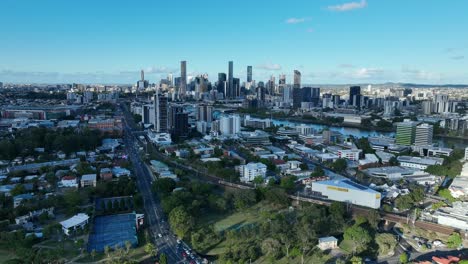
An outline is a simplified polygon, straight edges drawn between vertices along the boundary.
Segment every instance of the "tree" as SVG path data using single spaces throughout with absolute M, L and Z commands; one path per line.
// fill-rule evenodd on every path
M 95 258 L 97 253 L 95 249 L 93 249 L 90 254 L 93 261 L 94 261 Z
M 286 177 L 282 177 L 280 182 L 280 186 L 283 188 L 287 191 L 293 191 L 295 188 L 295 181 L 298 179 L 294 176 L 284 176 Z
M 325 171 L 320 166 L 316 165 L 313 172 L 310 176 L 313 177 L 321 177 L 325 175 Z
M 386 256 L 393 252 L 397 244 L 397 241 L 393 235 L 388 233 L 380 233 L 376 235 L 376 242 L 378 246 L 379 254 L 381 256 Z
M 344 237 L 344 239 L 350 242 L 353 255 L 358 254 L 364 251 L 372 240 L 372 238 L 369 233 L 369 231 L 360 226 L 351 226 L 345 230 Z
M 262 253 L 267 256 L 274 258 L 272 259 L 276 259 L 279 257 L 281 250 L 280 251 L 281 245 L 278 240 L 272 238 L 268 238 L 264 240 L 263 241 L 261 245 Z
M 361 257 L 357 256 L 353 256 L 350 260 L 351 264 L 362 264 L 363 262 Z
M 347 167 L 347 161 L 345 159 L 341 158 L 339 158 L 333 163 L 331 167 L 336 171 L 341 172 L 345 171 Z
M 169 222 L 173 230 L 179 238 L 184 238 L 187 234 L 193 227 L 194 225 L 194 221 L 193 217 L 189 214 L 183 206 L 179 206 L 175 208 L 169 213 Z
M 165 253 L 161 253 L 159 259 L 160 264 L 165 264 L 169 263 L 167 261 L 167 257 Z
M 125 240 L 125 246 L 126 254 L 127 254 L 129 253 L 132 246 L 131 242 L 127 240 L 126 242 Z
M 391 157 L 389 160 L 389 165 L 392 166 L 399 166 L 399 162 L 397 158 L 395 157 Z
M 307 164 L 305 163 L 301 163 L 299 167 L 300 167 L 301 170 L 308 170 L 309 168 Z
M 405 264 L 408 263 L 408 256 L 406 252 L 404 252 L 400 255 L 399 260 L 399 261 L 401 264 Z
M 443 198 L 450 202 L 452 202 L 452 203 L 456 201 L 456 199 L 452 196 L 450 191 L 449 190 L 445 188 L 442 188 L 438 190 L 438 195 Z
M 145 244 L 144 249 L 145 253 L 146 253 L 152 257 L 155 257 L 157 255 L 158 251 L 155 245 L 154 244 L 149 242 L 150 243 Z
M 367 220 L 371 227 L 374 227 L 372 228 L 377 229 L 379 223 L 381 219 L 381 217 L 378 211 L 376 210 L 370 210 L 368 214 L 367 215 Z
M 453 233 L 448 237 L 447 242 L 447 246 L 450 248 L 457 248 L 462 244 L 462 240 L 460 234 L 458 233 Z
M 176 183 L 173 179 L 167 178 L 162 178 L 155 181 L 154 181 L 152 185 L 152 189 L 153 193 L 161 194 L 162 195 L 166 195 L 172 192 L 176 187 Z
M 258 184 L 263 184 L 264 182 L 264 178 L 261 176 L 256 176 L 253 181 L 253 183 Z
M 108 257 L 106 258 L 110 258 L 110 248 L 107 244 L 104 248 L 104 254 Z

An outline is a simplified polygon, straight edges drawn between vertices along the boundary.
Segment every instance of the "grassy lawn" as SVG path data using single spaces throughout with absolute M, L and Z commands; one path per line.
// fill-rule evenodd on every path
M 263 213 L 274 211 L 275 209 L 271 208 L 267 203 L 260 203 L 250 208 L 246 209 L 242 211 L 229 214 L 207 214 L 200 218 L 199 222 L 209 225 L 213 225 L 216 232 L 232 229 L 237 229 L 243 226 L 255 223 L 259 221 Z
M 284 257 L 280 259 L 276 260 L 272 260 L 266 257 L 262 257 L 255 261 L 254 264 L 268 264 L 272 263 L 279 264 L 300 264 L 301 262 L 301 258 L 300 256 L 292 258 L 291 256 L 290 258 Z M 306 256 L 304 259 L 304 263 L 322 264 L 327 262 L 330 258 L 329 256 L 319 256 L 313 255 L 311 256 Z
M 129 259 L 135 260 L 137 261 L 141 261 L 149 257 L 144 251 L 144 246 L 139 246 L 141 247 L 133 248 L 130 252 L 128 258 Z M 102 253 L 97 253 L 94 259 L 92 258 L 90 254 L 84 254 L 84 257 L 81 258 L 75 261 L 77 263 L 87 263 L 99 261 L 106 258 L 108 256 L 106 256 Z M 112 258 L 112 253 L 111 256 Z
M 237 229 L 243 226 L 254 224 L 262 220 L 262 216 L 270 212 L 277 211 L 277 209 L 273 208 L 267 203 L 259 203 L 252 207 L 239 212 L 237 212 L 230 214 L 226 214 L 222 215 L 218 214 L 209 214 L 202 217 L 199 221 L 200 223 L 204 223 L 208 225 L 213 225 L 216 232 L 218 232 L 233 229 Z M 226 245 L 225 241 L 220 242 L 217 246 L 204 253 L 204 254 L 209 255 L 218 255 L 224 253 L 226 250 Z
M 5 263 L 7 261 L 11 259 L 14 259 L 16 256 L 10 252 L 5 250 L 0 250 L 0 263 Z

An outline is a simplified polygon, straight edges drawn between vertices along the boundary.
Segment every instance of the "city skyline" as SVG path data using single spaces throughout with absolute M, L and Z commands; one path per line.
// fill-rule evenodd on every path
M 331 1 L 291 1 L 286 5 L 276 0 L 267 6 L 257 3 L 246 5 L 247 1 L 241 1 L 226 12 L 225 4 L 214 1 L 188 2 L 181 8 L 170 3 L 143 1 L 138 4 L 117 1 L 111 6 L 86 0 L 77 4 L 55 1 L 5 1 L 0 4 L 3 14 L 0 18 L 0 28 L 6 38 L 0 44 L 0 81 L 7 83 L 77 83 L 134 84 L 143 68 L 147 79 L 154 83 L 170 74 L 180 76 L 180 61 L 187 61 L 187 77 L 207 73 L 214 84 L 219 73 L 228 73 L 228 61 L 234 61 L 233 77 L 245 82 L 247 75 L 247 66 L 253 66 L 252 79 L 266 82 L 271 75 L 278 76 L 286 73 L 286 83 L 293 84 L 293 70 L 300 70 L 303 84 L 337 84 L 407 82 L 431 84 L 468 84 L 467 62 L 468 38 L 463 32 L 468 20 L 463 13 L 468 6 L 465 1 L 435 2 L 428 5 L 426 1 L 329 0 Z M 29 8 L 24 8 L 26 2 Z

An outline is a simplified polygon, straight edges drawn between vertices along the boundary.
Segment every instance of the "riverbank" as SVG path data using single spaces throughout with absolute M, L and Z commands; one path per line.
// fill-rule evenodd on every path
M 391 133 L 397 131 L 393 128 L 370 127 L 369 127 L 361 125 L 346 123 L 332 123 L 324 122 L 319 120 L 315 120 L 299 117 L 282 117 L 272 116 L 271 118 L 275 119 L 281 121 L 286 121 L 290 122 L 303 123 L 319 125 L 330 127 L 345 127 L 359 129 L 368 131 L 383 132 Z M 263 115 L 255 114 L 248 114 L 249 115 L 253 117 L 260 118 L 269 118 L 271 117 Z M 247 114 L 243 114 L 243 115 L 247 115 Z

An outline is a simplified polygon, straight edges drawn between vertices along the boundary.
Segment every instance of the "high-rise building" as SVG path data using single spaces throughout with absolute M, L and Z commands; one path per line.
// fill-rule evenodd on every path
M 361 101 L 361 87 L 359 86 L 351 86 L 349 91 L 349 105 L 357 107 L 360 107 Z
M 179 86 L 179 94 L 181 97 L 185 97 L 187 86 L 187 74 L 186 61 L 181 61 L 181 74 Z
M 448 107 L 449 109 L 449 96 L 444 94 L 436 94 L 434 100 L 434 109 L 436 113 L 442 113 L 449 112 Z
M 0 89 L 3 88 L 3 82 L 0 82 Z
M 174 129 L 175 123 L 175 118 L 176 114 L 185 112 L 184 111 L 184 109 L 182 105 L 171 104 L 169 107 L 168 118 L 168 128 L 170 131 Z
M 233 78 L 233 91 L 232 98 L 238 98 L 240 95 L 240 79 L 238 78 Z
M 149 83 L 148 81 L 143 78 L 145 78 L 144 76 L 144 72 L 142 69 L 140 75 L 141 75 L 141 79 L 137 82 L 137 89 L 144 89 L 149 87 Z
M 197 121 L 204 121 L 208 123 L 209 124 L 211 123 L 213 119 L 212 114 L 213 110 L 213 106 L 211 105 L 205 104 L 201 104 L 197 106 Z
M 301 101 L 304 102 L 311 102 L 312 96 L 312 88 L 310 87 L 304 87 L 302 88 L 301 89 L 301 93 L 302 91 L 301 97 Z
M 401 122 L 397 124 L 396 138 L 396 143 L 400 145 L 410 146 L 410 145 L 414 143 L 415 137 L 416 127 L 418 123 L 412 121 L 406 120 L 403 122 Z
M 320 101 L 320 88 L 318 87 L 312 87 L 311 90 L 311 102 L 314 103 L 314 106 L 318 106 Z
M 189 133 L 188 114 L 186 113 L 176 113 L 175 115 L 174 126 L 172 130 L 172 135 L 174 135 L 176 137 L 187 137 Z
M 423 100 L 421 104 L 422 112 L 425 116 L 426 115 L 430 115 L 432 112 L 432 102 L 427 100 L 424 101 Z
M 142 120 L 143 124 L 151 124 L 154 119 L 154 105 L 149 104 L 147 105 L 143 105 L 142 108 Z
M 341 101 L 340 96 L 341 95 L 332 95 L 332 102 L 333 100 L 334 107 L 338 107 L 340 104 L 340 99 Z
M 247 66 L 247 82 L 250 82 L 248 83 L 252 82 L 252 66 Z
M 417 126 L 416 127 L 415 134 L 415 138 L 414 145 L 419 146 L 423 146 L 432 145 L 433 133 L 433 126 L 425 123 L 424 123 Z
M 164 95 L 157 92 L 155 95 L 154 102 L 155 120 L 154 125 L 155 123 L 155 129 L 157 133 L 167 133 L 168 131 L 168 98 Z
M 170 73 L 167 75 L 167 79 L 171 87 L 172 86 L 174 85 L 173 80 L 173 75 L 174 74 Z
M 227 77 L 225 73 L 218 73 L 217 90 L 219 93 L 223 93 L 224 96 L 226 96 L 227 88 Z
M 279 85 L 286 85 L 286 76 L 285 74 L 281 74 L 279 77 Z
M 293 91 L 292 87 L 288 86 L 285 85 L 283 89 L 283 102 L 287 104 L 291 104 L 292 103 L 292 99 Z
M 233 69 L 233 61 L 229 61 L 228 66 L 228 84 L 226 98 L 233 99 L 231 98 L 235 98 L 234 84 Z
M 293 108 L 297 108 L 296 109 L 301 107 L 301 103 L 303 100 L 303 94 L 302 89 L 297 87 L 293 87 L 292 91 L 293 107 Z
M 231 115 L 227 116 L 222 116 L 219 121 L 219 129 L 221 134 L 231 136 L 229 135 L 234 135 L 240 132 L 241 124 L 241 120 L 239 115 Z
M 297 70 L 294 70 L 294 81 L 293 88 L 300 88 L 301 86 L 301 72 Z

